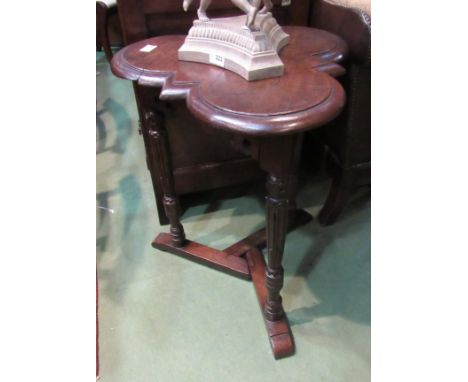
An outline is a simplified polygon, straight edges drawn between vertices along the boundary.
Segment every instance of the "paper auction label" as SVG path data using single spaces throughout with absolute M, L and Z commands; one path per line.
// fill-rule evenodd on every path
M 157 48 L 157 45 L 154 45 L 148 44 L 139 50 L 142 52 L 150 52 L 156 48 Z
M 222 56 L 218 54 L 210 54 L 210 63 L 213 64 L 217 65 L 224 68 L 225 64 L 225 58 Z

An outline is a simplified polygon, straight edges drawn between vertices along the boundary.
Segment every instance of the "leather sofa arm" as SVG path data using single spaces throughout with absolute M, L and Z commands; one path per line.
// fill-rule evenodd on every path
M 341 37 L 348 43 L 351 59 L 361 65 L 370 66 L 371 62 L 371 30 L 370 1 L 348 0 L 315 0 L 312 5 L 310 22 L 310 26 L 328 31 Z M 363 6 L 358 7 L 358 4 L 369 4 L 366 11 Z

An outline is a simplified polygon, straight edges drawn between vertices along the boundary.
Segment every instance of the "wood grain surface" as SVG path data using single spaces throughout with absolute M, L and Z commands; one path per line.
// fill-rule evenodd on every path
M 318 127 L 336 117 L 344 107 L 345 95 L 341 86 L 332 76 L 344 70 L 336 63 L 344 59 L 347 53 L 346 45 L 340 38 L 323 31 L 302 27 L 285 27 L 285 31 L 291 35 L 291 43 L 279 53 L 285 65 L 285 75 L 278 78 L 249 82 L 236 74 L 218 67 L 196 63 L 178 61 L 177 49 L 183 44 L 184 36 L 160 36 L 141 41 L 128 46 L 117 53 L 112 62 L 112 69 L 115 75 L 134 81 L 141 85 L 161 88 L 160 99 L 165 100 L 185 99 L 189 110 L 199 119 L 217 128 L 250 136 L 258 136 L 292 134 Z M 157 46 L 149 52 L 140 51 L 148 45 Z

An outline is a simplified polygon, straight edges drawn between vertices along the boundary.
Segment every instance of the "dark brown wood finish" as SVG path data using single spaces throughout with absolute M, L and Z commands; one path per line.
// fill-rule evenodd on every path
M 259 251 L 267 246 L 267 236 L 266 229 L 262 229 L 221 251 L 189 240 L 188 239 L 183 247 L 179 248 L 172 245 L 171 235 L 166 233 L 160 233 L 152 243 L 153 247 L 185 258 L 242 279 L 252 280 L 263 316 L 272 351 L 276 360 L 294 354 L 294 344 L 293 339 L 287 318 L 285 314 L 277 315 L 273 320 L 265 313 L 267 300 L 270 293 L 265 282 L 265 277 L 267 270 L 264 259 Z M 304 210 L 298 210 L 291 214 L 288 223 L 288 232 L 311 221 L 313 217 Z M 282 306 L 278 307 L 282 312 Z
M 230 146 L 229 141 L 231 137 L 223 131 L 210 128 L 206 123 L 195 118 L 187 109 L 185 101 L 162 102 L 152 92 L 148 92 L 146 87 L 134 83 L 134 89 L 139 111 L 139 118 L 142 122 L 141 131 L 148 151 L 148 132 L 144 123 L 144 114 L 140 105 L 145 105 L 145 109 L 156 107 L 165 115 L 165 122 L 172 151 L 172 160 L 176 192 L 179 196 L 199 191 L 212 190 L 216 188 L 250 183 L 264 176 L 255 161 Z M 195 0 L 188 12 L 184 12 L 181 0 L 118 0 L 119 16 L 125 45 L 155 36 L 181 34 L 186 35 L 196 17 L 196 10 L 199 3 Z M 281 6 L 281 0 L 273 0 L 273 14 L 281 25 L 307 25 L 310 6 L 310 0 L 295 1 L 289 6 L 285 7 Z M 208 14 L 211 18 L 238 15 L 242 12 L 229 0 L 217 0 L 212 2 Z M 154 166 L 149 163 L 148 168 L 151 175 L 157 205 L 160 224 L 167 224 L 168 220 L 164 214 L 161 185 Z M 181 199 L 184 206 L 189 200 Z M 151 154 L 147 151 L 148 160 L 151 160 Z M 112 16 L 109 22 L 112 30 Z
M 331 76 L 344 70 L 337 64 L 346 54 L 346 44 L 341 40 L 328 33 L 306 28 L 293 27 L 284 29 L 291 35 L 291 43 L 281 54 L 285 67 L 285 76 L 249 83 L 236 74 L 217 67 L 189 62 L 178 62 L 177 50 L 183 42 L 184 36 L 162 36 L 135 43 L 117 52 L 112 62 L 112 70 L 118 76 L 135 81 L 139 86 L 147 89 L 154 88 L 154 94 L 162 101 L 185 100 L 187 107 L 196 118 L 208 124 L 211 129 L 223 131 L 233 135 L 232 145 L 257 160 L 261 169 L 267 173 L 266 222 L 266 243 L 268 263 L 264 271 L 258 253 L 247 244 L 254 241 L 261 248 L 261 237 L 254 236 L 223 251 L 219 251 L 185 239 L 177 211 L 177 203 L 168 144 L 164 128 L 156 110 L 144 110 L 149 136 L 151 158 L 163 185 L 165 207 L 171 226 L 171 234 L 160 234 L 152 244 L 157 248 L 196 260 L 241 277 L 246 277 L 246 264 L 242 256 L 250 250 L 250 276 L 255 277 L 254 282 L 263 312 L 275 358 L 292 354 L 294 347 L 288 323 L 283 310 L 280 291 L 283 285 L 283 274 L 282 261 L 286 236 L 289 227 L 294 226 L 290 219 L 295 210 L 296 175 L 302 142 L 303 132 L 316 128 L 335 118 L 344 107 L 345 95 L 341 85 Z M 147 54 L 140 51 L 146 44 L 157 45 L 156 49 Z M 316 45 L 312 48 L 306 45 L 305 41 Z M 259 272 L 263 273 L 261 282 Z
M 280 53 L 285 66 L 285 76 L 261 81 L 248 82 L 236 74 L 217 67 L 189 62 L 178 62 L 177 49 L 183 44 L 184 36 L 164 36 L 143 40 L 121 50 L 115 57 L 112 64 L 113 73 L 117 76 L 135 81 L 141 86 L 161 88 L 160 99 L 166 101 L 186 99 L 188 109 L 202 121 L 231 133 L 239 133 L 251 136 L 260 136 L 296 133 L 320 126 L 336 117 L 344 105 L 344 93 L 340 84 L 326 73 L 334 74 L 343 70 L 337 63 L 345 57 L 347 50 L 344 41 L 327 32 L 301 27 L 288 27 L 284 29 L 297 44 L 291 43 Z M 158 46 L 151 53 L 142 53 L 140 49 L 149 44 Z M 301 50 L 307 41 L 316 46 L 308 50 L 309 56 Z
M 263 228 L 221 251 L 190 240 L 186 240 L 184 246 L 180 248 L 176 247 L 172 244 L 172 238 L 170 234 L 166 233 L 161 233 L 156 237 L 152 243 L 152 247 L 178 255 L 193 261 L 244 279 L 251 280 L 250 271 L 247 262 L 243 257 L 247 252 L 253 248 L 262 249 L 266 247 L 267 243 L 267 236 L 266 229 Z M 303 210 L 298 210 L 290 214 L 287 230 L 288 232 L 307 223 L 312 220 L 312 216 Z
M 179 214 L 180 208 L 177 196 L 175 192 L 171 162 L 170 150 L 166 131 L 162 122 L 163 116 L 154 111 L 148 111 L 145 115 L 145 121 L 147 122 L 150 141 L 151 152 L 155 163 L 158 167 L 157 171 L 160 177 L 163 193 L 163 202 L 165 213 L 169 220 L 170 224 L 171 242 L 174 247 L 182 247 L 185 242 L 185 237 L 184 230 L 179 218 Z
M 245 279 L 250 280 L 250 273 L 245 259 L 237 256 L 233 256 L 229 253 L 225 251 L 220 251 L 210 247 L 205 246 L 199 243 L 188 240 L 182 248 L 175 248 L 172 243 L 171 235 L 164 233 L 160 233 L 155 239 L 152 244 L 155 248 L 175 254 L 203 264 L 222 271 L 229 274 Z
M 233 256 L 242 256 L 246 254 L 251 248 L 256 248 L 262 251 L 266 246 L 267 242 L 266 235 L 266 230 L 267 229 L 263 228 L 245 238 L 238 242 L 224 249 L 223 252 L 227 253 Z M 290 212 L 288 219 L 288 232 L 289 232 L 305 224 L 306 224 L 312 220 L 312 216 L 304 210 L 295 210 Z
M 170 223 L 164 213 L 163 200 L 163 192 L 157 163 L 151 154 L 149 128 L 145 122 L 145 110 L 157 110 L 162 117 L 160 123 L 164 123 L 164 127 L 167 132 L 171 148 L 171 157 L 176 194 L 181 195 L 221 187 L 246 183 L 260 176 L 258 166 L 252 158 L 247 157 L 230 146 L 232 136 L 222 131 L 206 128 L 190 114 L 186 106 L 185 100 L 176 100 L 172 102 L 160 102 L 154 87 L 140 86 L 134 81 L 134 89 L 141 122 L 140 131 L 143 137 L 147 159 L 147 164 L 152 180 L 158 210 L 159 220 L 161 225 Z
M 264 317 L 265 325 L 274 357 L 277 359 L 292 355 L 294 352 L 294 342 L 286 315 L 282 315 L 274 320 L 270 320 L 266 313 L 265 314 L 269 292 L 265 283 L 265 274 L 268 273 L 264 259 L 259 250 L 255 248 L 251 248 L 246 253 L 247 262 L 251 276 L 256 292 L 261 311 L 264 313 Z
M 110 45 L 108 33 L 108 15 L 110 10 L 105 3 L 98 1 L 96 3 L 96 44 L 97 50 L 103 49 L 105 53 L 106 57 L 109 62 L 111 61 L 113 56 L 112 51 Z

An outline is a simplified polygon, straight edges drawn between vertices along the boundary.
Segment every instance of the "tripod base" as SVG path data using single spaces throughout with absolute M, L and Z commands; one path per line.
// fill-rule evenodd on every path
M 266 229 L 260 230 L 229 247 L 221 251 L 187 239 L 183 247 L 177 247 L 172 244 L 170 233 L 160 233 L 151 244 L 154 248 L 177 255 L 237 277 L 253 281 L 262 314 L 266 300 L 267 290 L 265 283 L 265 261 L 260 251 L 266 247 Z M 272 350 L 276 359 L 292 355 L 294 351 L 294 344 L 292 335 L 286 315 L 281 319 L 273 321 L 269 320 L 263 315 L 267 332 Z M 311 221 L 313 217 L 302 209 L 293 212 L 289 221 L 288 232 Z

